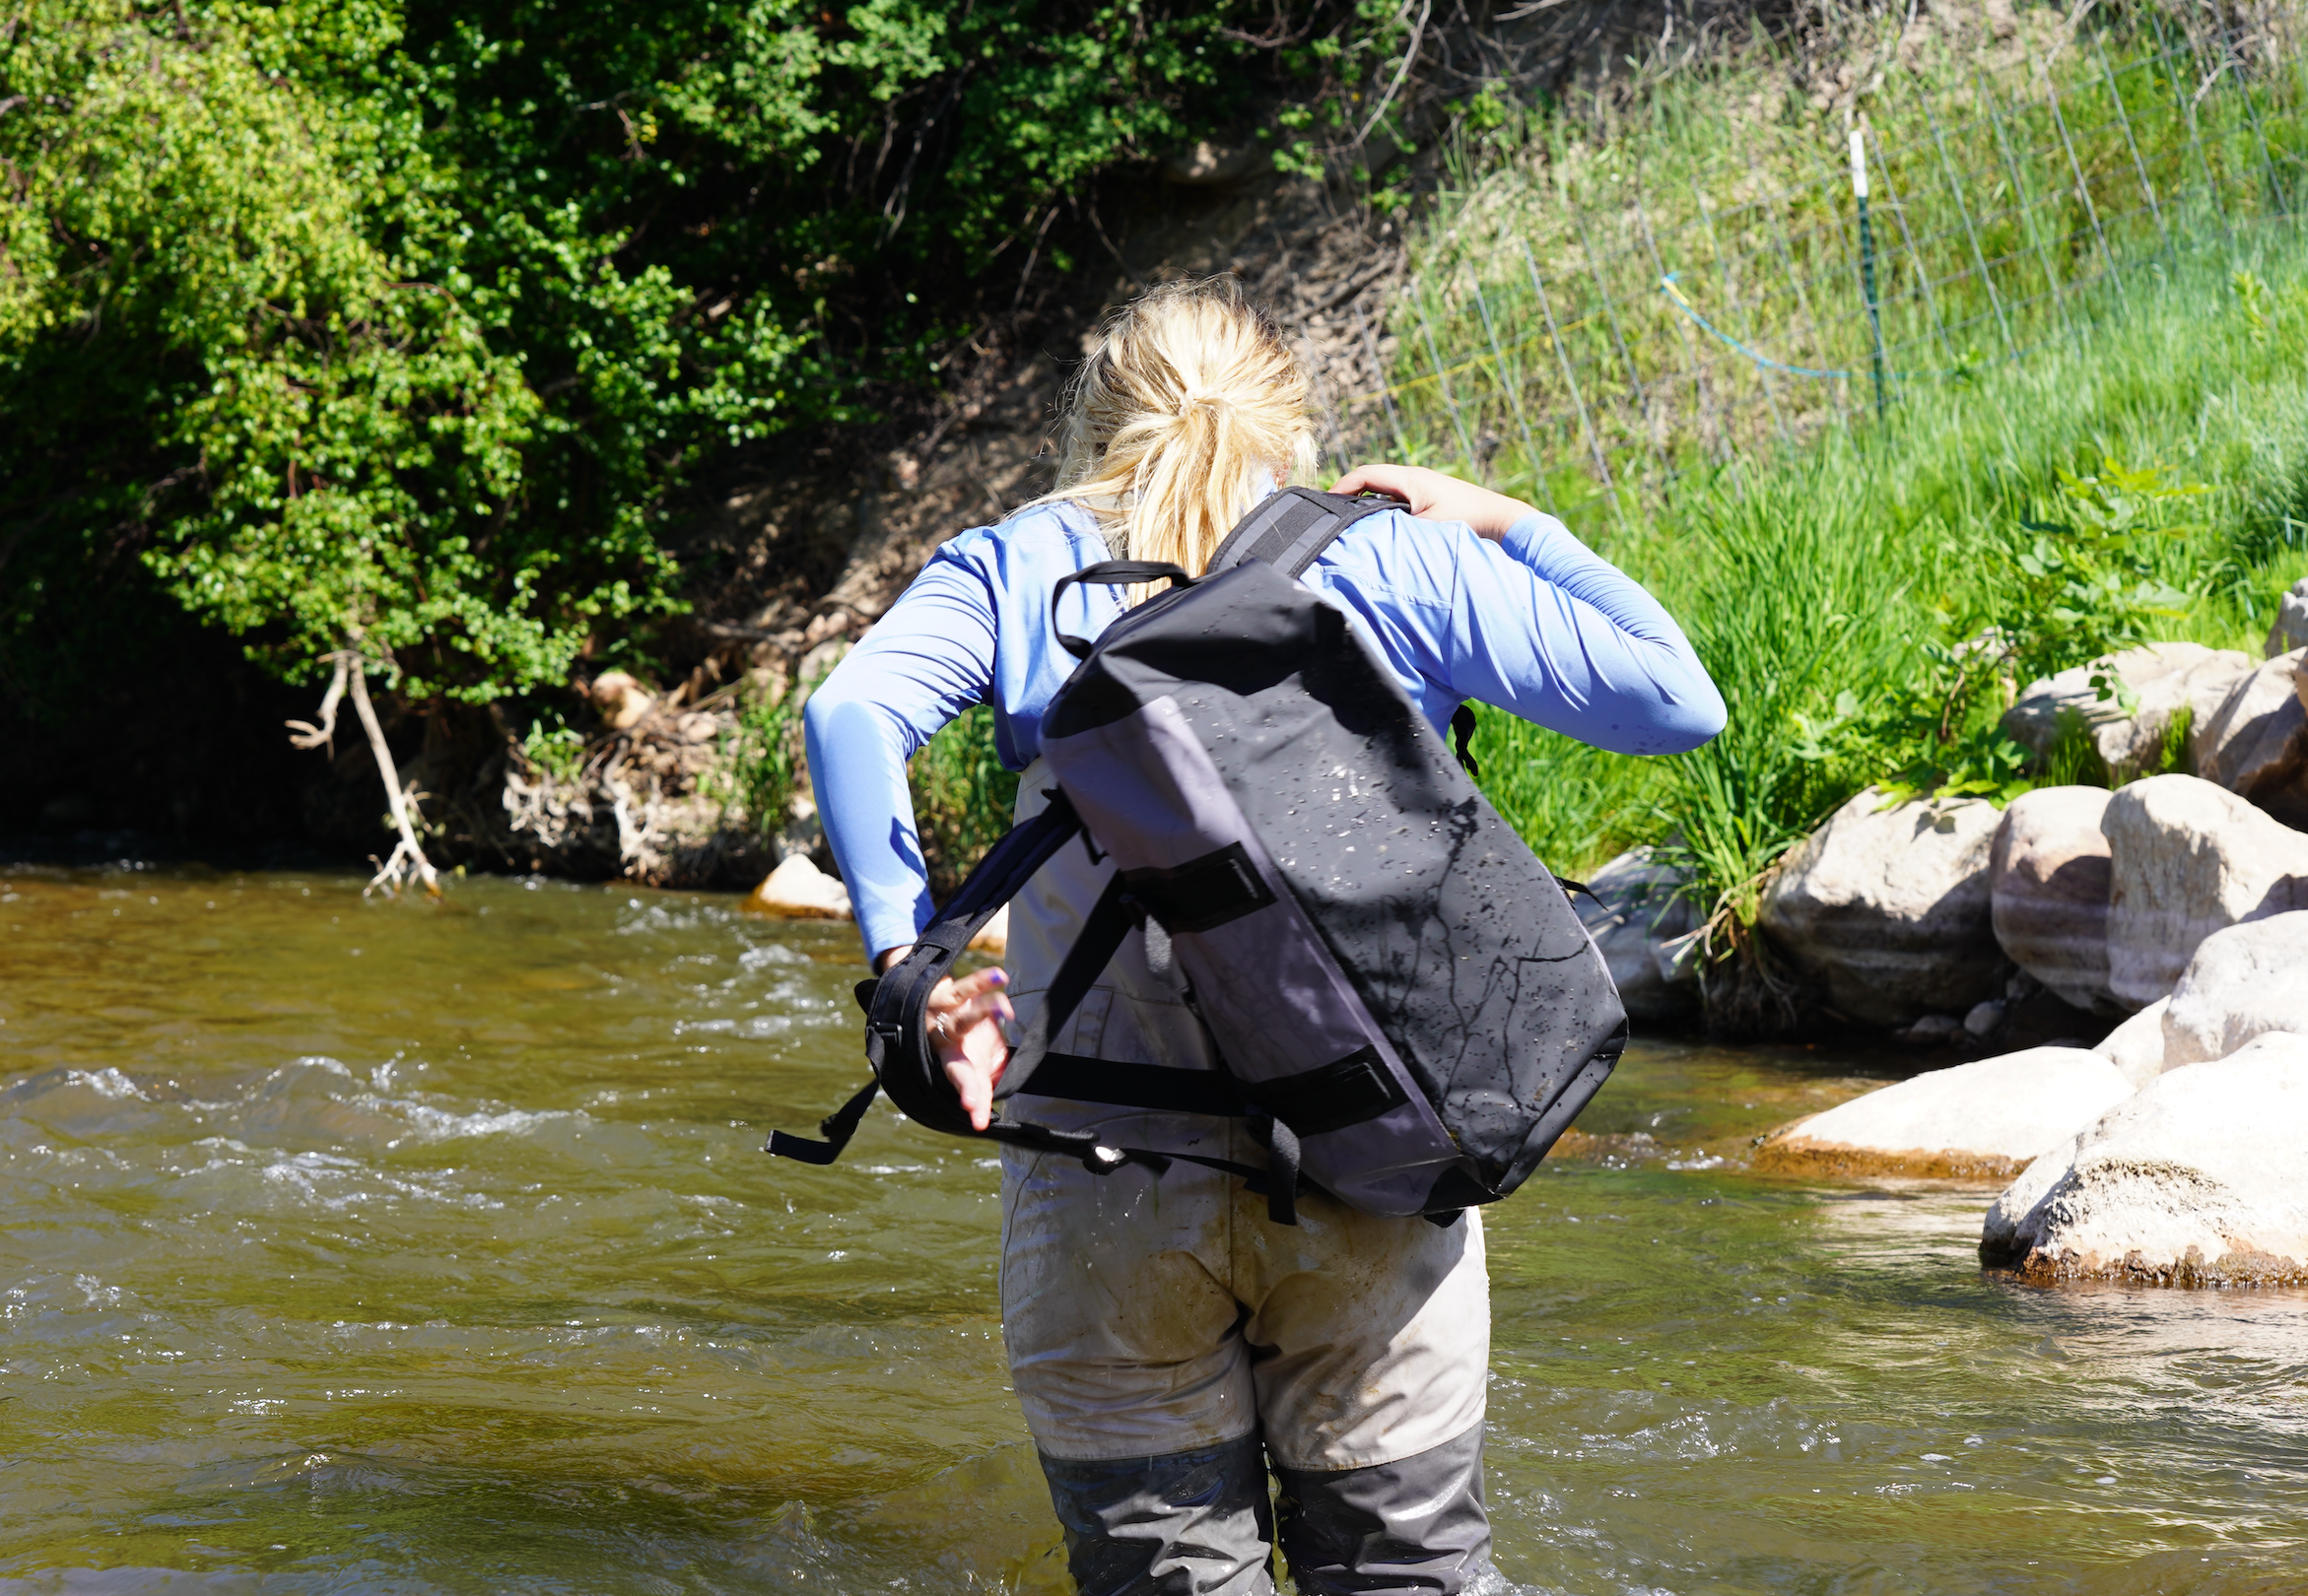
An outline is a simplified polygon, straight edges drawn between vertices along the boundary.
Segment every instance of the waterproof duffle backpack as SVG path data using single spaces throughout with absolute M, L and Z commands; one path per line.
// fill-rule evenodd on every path
M 1310 1184 L 1370 1213 L 1450 1221 L 1518 1188 L 1610 1073 L 1627 1038 L 1626 1017 L 1605 965 L 1558 882 L 1479 793 L 1442 739 L 1338 609 L 1294 579 L 1354 519 L 1398 505 L 1293 489 L 1270 496 L 1233 530 L 1198 579 L 1168 564 L 1109 561 L 1060 578 L 1052 602 L 1072 582 L 1173 584 L 1110 624 L 1095 644 L 1060 636 L 1081 663 L 1048 706 L 1041 749 L 1057 789 L 1046 810 L 1006 833 L 895 966 L 858 988 L 875 1080 L 821 1125 L 822 1142 L 776 1132 L 767 1151 L 820 1164 L 838 1158 L 878 1090 L 930 1129 L 1078 1157 L 1095 1171 L 1187 1158 L 1011 1119 L 1006 1102 L 987 1131 L 974 1132 L 924 1029 L 928 995 L 975 934 L 1076 834 L 1118 867 L 1010 1056 L 998 1092 L 1245 1117 L 1269 1154 L 1267 1168 L 1190 1157 L 1249 1178 L 1278 1222 L 1293 1223 L 1297 1193 Z M 1222 1071 L 1185 1070 L 1052 1054 L 1048 1047 L 1132 929 L 1141 927 L 1154 974 L 1178 981 L 1216 1044 Z M 1462 759 L 1473 716 L 1463 704 L 1453 722 Z

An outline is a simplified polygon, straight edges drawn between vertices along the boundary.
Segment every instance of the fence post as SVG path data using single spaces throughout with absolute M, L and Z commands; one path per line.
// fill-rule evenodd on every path
M 1926 112 L 1940 160 L 1944 181 L 1961 217 L 1975 267 L 1987 292 L 2009 360 L 2016 360 L 2017 350 L 2006 315 L 1982 249 L 1960 179 L 1955 172 L 1929 98 L 1919 89 L 1917 93 Z
M 2229 56 L 2238 91 L 2242 96 L 2262 164 L 2273 213 L 2279 216 L 2286 214 L 2282 191 L 2274 172 L 2272 159 L 2250 81 L 2244 69 L 2245 63 L 2241 51 L 2236 48 L 2223 24 L 2222 42 Z
M 1774 196 L 1770 212 L 1774 244 L 1788 278 L 1795 290 L 1799 307 L 1809 333 L 1811 359 L 1823 368 L 1831 363 L 1822 343 L 1819 320 L 1812 308 L 1802 279 L 1793 261 L 1784 219 L 1778 202 L 1789 197 L 1783 192 Z M 1849 431 L 1849 401 L 1843 378 L 1829 379 L 1829 391 L 1833 396 L 1839 422 Z
M 1478 276 L 1469 268 L 1469 279 L 1475 299 L 1503 385 L 1507 387 L 1510 402 L 1526 443 L 1527 454 L 1538 492 L 1547 499 L 1550 511 L 1558 510 L 1551 496 L 1551 487 L 1546 483 L 1538 451 L 1527 422 L 1520 391 L 1522 386 L 1520 379 L 1511 377 Z
M 2110 66 L 2101 40 L 2095 33 L 2092 42 L 2095 54 L 2115 106 L 2139 182 L 2158 230 L 2166 256 L 2176 262 L 2173 243 L 2132 127 L 2119 83 Z
M 1358 304 L 1351 307 L 1359 333 L 1364 341 L 1399 456 L 1407 457 L 1410 451 L 1392 399 L 1386 369 L 1373 334 Z
M 1993 87 L 1982 73 L 1974 69 L 1975 89 L 1982 100 L 1996 135 L 1998 146 L 2013 184 L 2013 190 L 2027 234 L 2043 268 L 2064 334 L 2073 332 L 2069 320 L 2065 289 L 2042 242 L 2035 224 L 2034 205 L 2011 148 L 1996 100 Z
M 1871 336 L 1871 364 L 1874 404 L 1879 423 L 1885 415 L 1884 352 L 1876 296 L 1872 236 L 1868 211 L 1868 187 L 1866 164 L 1864 131 L 1855 125 L 1850 134 L 1851 184 L 1857 204 L 1863 294 Z
M 1561 341 L 1558 326 L 1533 256 L 1527 241 L 1519 237 L 1518 241 L 1525 255 L 1530 278 L 1546 319 L 1550 340 L 1574 401 L 1583 431 L 1603 485 L 1622 523 L 1624 511 L 1619 505 L 1615 486 L 1605 457 L 1591 422 L 1583 396 Z
M 2042 80 L 2047 99 L 2074 183 L 2075 191 L 2084 208 L 2102 256 L 2104 268 L 2115 286 L 2120 303 L 2128 305 L 2128 292 L 2107 241 L 2094 204 L 2076 159 L 2057 91 L 2048 69 L 2029 52 L 2026 57 L 2031 67 Z
M 1426 310 L 1423 292 L 1414 287 L 1412 299 L 1439 391 L 1451 413 L 1470 473 L 1478 479 L 1483 475 L 1481 464 L 1447 377 Z

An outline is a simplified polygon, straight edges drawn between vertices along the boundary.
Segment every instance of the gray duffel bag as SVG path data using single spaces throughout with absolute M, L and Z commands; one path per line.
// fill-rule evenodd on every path
M 1355 518 L 1395 505 L 1290 489 L 1261 502 L 1228 538 L 1199 579 L 1168 565 L 1109 561 L 1060 579 L 1118 584 L 1170 578 L 1174 585 L 1114 622 L 1094 644 L 1061 638 L 1083 661 L 1051 702 L 1041 727 L 1041 750 L 1059 791 L 1048 810 L 1005 835 L 903 961 L 860 990 L 876 1080 L 823 1125 L 823 1143 L 777 1133 L 769 1151 L 830 1164 L 880 1088 L 928 1127 L 1068 1154 L 1098 1170 L 1180 1158 L 998 1116 L 985 1133 L 972 1131 L 925 1033 L 927 995 L 983 924 L 1077 832 L 1118 866 L 1006 1067 L 999 1091 L 1191 1112 L 1244 1114 L 1269 1153 L 1265 1169 L 1195 1158 L 1250 1178 L 1285 1224 L 1307 1183 L 1374 1214 L 1450 1219 L 1516 1190 L 1609 1075 L 1628 1036 L 1625 1015 L 1603 962 L 1555 879 L 1495 811 L 1343 613 L 1293 578 Z M 1216 1044 L 1223 1072 L 1174 1070 L 1052 1053 L 1047 1047 L 1131 929 L 1142 926 L 1156 972 L 1172 967 Z M 1463 760 L 1471 711 L 1453 717 Z

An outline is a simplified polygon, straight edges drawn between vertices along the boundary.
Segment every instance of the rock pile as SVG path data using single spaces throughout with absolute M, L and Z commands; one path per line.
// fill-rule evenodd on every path
M 2182 1286 L 2308 1282 L 2308 581 L 2287 596 L 2263 663 L 2194 645 L 2157 644 L 2031 685 L 2005 725 L 2046 753 L 2080 726 L 2121 786 L 2037 788 L 1997 812 L 1975 800 L 1892 805 L 1863 793 L 1790 855 L 1765 897 L 1761 922 L 1844 1013 L 1920 1034 L 1993 1036 L 2002 1010 L 1987 994 L 2008 964 L 2078 1011 L 2122 1020 L 2094 1046 L 2041 1046 L 1925 1074 L 1779 1130 L 1758 1146 L 1757 1166 L 1799 1173 L 1971 1177 L 2014 1174 L 1984 1222 L 1982 1258 L 2040 1281 L 2097 1278 Z M 2189 773 L 2136 775 L 2171 761 L 2185 713 Z M 2114 674 L 2127 691 L 2102 699 L 2091 678 Z

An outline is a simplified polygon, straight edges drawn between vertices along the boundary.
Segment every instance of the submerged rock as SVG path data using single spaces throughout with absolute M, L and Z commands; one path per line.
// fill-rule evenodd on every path
M 1937 1070 L 1874 1092 L 1772 1133 L 1757 1149 L 1755 1167 L 1783 1172 L 1849 1175 L 1885 1174 L 1948 1178 L 2007 1177 L 2128 1097 L 2134 1089 L 2113 1064 L 2096 1052 L 2065 1047 L 2040 1047 Z
M 1669 1021 L 1686 1016 L 1697 1007 L 1699 993 L 1691 941 L 1698 919 L 1689 901 L 1677 895 L 1683 874 L 1657 861 L 1655 850 L 1645 847 L 1621 854 L 1589 876 L 1587 883 L 1595 898 L 1574 895 L 1576 909 L 1605 961 L 1630 1019 L 1641 1021 Z
M 2296 911 L 2233 926 L 2207 937 L 2196 951 L 2161 1015 L 2164 1070 L 2228 1057 L 2260 1034 L 2283 1031 L 2308 1036 L 2308 912 Z
M 1990 867 L 1992 918 L 1996 940 L 2019 967 L 2077 1009 L 2122 1013 L 2108 985 L 2107 924 L 2111 870 L 2109 846 L 2100 825 L 2111 794 L 2104 788 L 2063 785 L 2026 792 L 2008 804 L 1995 837 Z
M 1871 788 L 1855 797 L 1787 856 L 1761 900 L 1760 924 L 1804 973 L 1820 985 L 1833 1008 L 1858 1021 L 1884 1026 L 1906 1025 L 1929 1013 L 1962 1012 L 2002 993 L 2005 961 L 1991 920 L 1989 873 L 1992 843 L 2003 816 L 1983 799 L 1912 801 L 1885 809 L 1881 792 Z
M 2001 720 L 2005 732 L 2040 756 L 2049 755 L 2059 740 L 2063 723 L 2071 716 L 2086 728 L 2096 751 L 2112 772 L 2136 772 L 2158 761 L 2175 714 L 2185 706 L 2200 723 L 2217 707 L 2237 679 L 2251 669 L 2250 657 L 2237 650 L 2215 650 L 2190 642 L 2164 642 L 2129 649 L 2031 683 Z M 2114 693 L 2103 698 L 2093 677 L 2112 678 L 2134 697 L 2137 707 L 2128 711 Z
M 845 884 L 821 872 L 807 855 L 796 853 L 783 860 L 743 901 L 742 908 L 787 918 L 850 919 L 853 913 Z
M 2308 830 L 2308 648 L 2298 648 L 2272 658 L 2239 679 L 2212 714 L 2199 722 L 2191 734 L 2192 757 L 2197 775 L 2246 798 L 2291 828 Z
M 2101 822 L 2111 849 L 2111 888 L 2107 937 L 2110 990 L 2125 1005 L 2138 1009 L 2169 994 L 2204 938 L 2230 925 L 2308 907 L 2308 835 L 2285 827 L 2233 793 L 2195 777 L 2167 774 L 2128 785 L 2112 796 Z
M 2110 1060 L 2136 1089 L 2155 1078 L 2165 1067 L 2165 1041 L 2163 1018 L 2171 1000 L 2161 999 L 2123 1022 L 2092 1049 Z
M 1983 1227 L 1982 1259 L 2041 1283 L 2091 1278 L 2175 1286 L 2308 1283 L 2308 1036 L 2269 1032 L 2225 1058 L 2168 1070 L 2023 1172 L 1990 1209 Z

